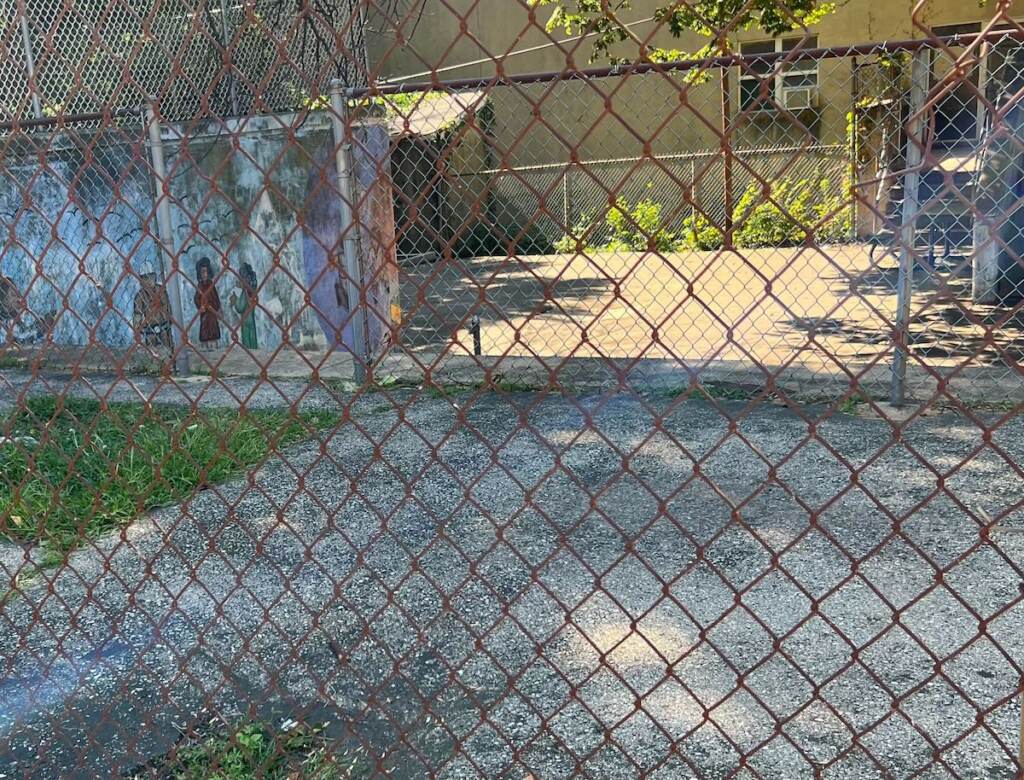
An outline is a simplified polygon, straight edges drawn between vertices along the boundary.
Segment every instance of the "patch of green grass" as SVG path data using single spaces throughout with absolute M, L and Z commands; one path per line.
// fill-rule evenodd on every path
M 219 732 L 189 743 L 180 744 L 166 756 L 154 762 L 143 771 L 134 773 L 134 777 L 157 777 L 178 780 L 257 780 L 340 780 L 344 778 L 366 778 L 374 775 L 375 765 L 359 753 L 337 750 L 323 734 L 323 727 L 312 728 L 296 725 L 284 731 L 275 730 L 266 725 L 251 723 L 234 728 L 225 728 Z
M 0 356 L 0 370 L 9 369 L 20 369 L 25 368 L 29 365 L 27 359 L 13 356 Z
M 0 533 L 25 542 L 44 544 L 56 553 L 74 548 L 85 539 L 127 523 L 148 509 L 176 503 L 201 486 L 219 483 L 265 460 L 269 454 L 339 420 L 335 412 L 307 412 L 297 416 L 286 411 L 202 409 L 196 414 L 183 407 L 120 403 L 103 406 L 97 401 L 72 398 L 41 397 L 28 400 L 23 407 L 0 423 L 0 497 Z

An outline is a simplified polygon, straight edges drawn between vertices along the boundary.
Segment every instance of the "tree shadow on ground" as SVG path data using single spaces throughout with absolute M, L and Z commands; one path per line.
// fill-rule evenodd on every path
M 591 311 L 589 307 L 578 305 L 581 300 L 597 300 L 614 284 L 607 277 L 559 278 L 560 266 L 550 264 L 548 255 L 544 261 L 529 257 L 486 257 L 471 259 L 444 259 L 401 270 L 401 302 L 407 318 L 403 326 L 401 341 L 404 346 L 415 348 L 449 343 L 459 329 L 466 329 L 473 315 L 478 315 L 483 323 L 506 322 L 519 317 L 534 317 L 550 313 L 557 315 L 582 315 Z
M 1007 366 L 1024 359 L 1024 311 L 1013 311 L 1011 306 L 975 304 L 971 299 L 970 268 L 955 262 L 949 267 L 952 273 L 918 268 L 914 278 L 909 341 L 913 353 L 922 358 L 963 362 L 966 358 L 981 366 Z M 850 290 L 856 295 L 892 295 L 891 320 L 875 315 L 875 323 L 830 317 L 804 317 L 784 321 L 787 327 L 815 336 L 838 337 L 848 344 L 883 347 L 892 342 L 895 326 L 895 294 L 898 268 L 876 267 L 850 278 L 834 278 L 834 288 L 838 294 Z

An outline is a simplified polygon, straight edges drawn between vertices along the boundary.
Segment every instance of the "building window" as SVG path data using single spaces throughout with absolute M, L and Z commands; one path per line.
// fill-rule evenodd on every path
M 741 68 L 740 85 L 740 106 L 743 110 L 766 111 L 776 111 L 787 108 L 802 109 L 811 107 L 816 99 L 819 85 L 818 61 L 811 58 L 802 58 L 787 62 L 755 62 Z M 789 52 L 799 49 L 817 48 L 817 38 L 796 38 L 778 38 L 774 40 L 745 43 L 741 44 L 741 53 L 746 56 Z

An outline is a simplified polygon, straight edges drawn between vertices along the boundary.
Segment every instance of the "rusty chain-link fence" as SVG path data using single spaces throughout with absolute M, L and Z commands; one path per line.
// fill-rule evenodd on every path
M 225 778 L 1018 777 L 1022 719 L 1024 494 L 1021 355 L 1024 35 L 1014 3 L 976 10 L 924 2 L 889 19 L 895 30 L 851 38 L 867 4 L 849 0 L 807 29 L 781 0 L 790 31 L 771 35 L 738 11 L 714 56 L 646 62 L 637 47 L 670 42 L 663 17 L 619 7 L 616 64 L 588 63 L 594 40 L 546 29 L 549 7 L 520 0 L 494 11 L 472 2 L 131 3 L 126 0 L 8 2 L 0 33 L 0 577 L 0 776 Z

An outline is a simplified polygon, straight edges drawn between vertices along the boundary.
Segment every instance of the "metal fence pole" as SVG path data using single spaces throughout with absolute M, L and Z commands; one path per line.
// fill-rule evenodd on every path
M 724 221 L 724 244 L 726 248 L 731 248 L 733 244 L 733 235 L 734 187 L 733 140 L 731 136 L 732 92 L 729 67 L 722 67 L 721 72 L 721 128 L 722 136 L 721 141 L 723 157 L 723 177 L 725 216 Z
M 342 81 L 334 81 L 331 85 L 332 124 L 335 147 L 335 161 L 338 177 L 345 281 L 350 308 L 350 320 L 353 337 L 352 349 L 355 382 L 362 384 L 366 378 L 366 370 L 369 356 L 366 327 L 366 305 L 358 229 L 355 217 L 356 192 L 347 99 Z
M 844 196 L 849 199 L 851 215 L 849 238 L 852 244 L 856 242 L 859 232 L 859 203 L 855 194 L 858 186 L 859 157 L 860 153 L 859 142 L 859 135 L 860 131 L 859 118 L 860 85 L 859 81 L 860 69 L 858 58 L 854 56 L 851 66 L 851 90 L 852 96 L 850 117 L 848 130 L 850 162 L 849 171 L 849 182 Z
M 690 164 L 690 193 L 691 199 L 690 206 L 691 228 L 696 234 L 697 224 L 697 205 L 699 192 L 699 188 L 696 179 L 696 160 L 691 157 Z
M 239 117 L 241 112 L 238 100 L 237 83 L 233 59 L 233 51 L 234 47 L 231 43 L 232 39 L 229 28 L 228 5 L 226 0 L 220 0 L 221 26 L 221 31 L 224 49 L 227 54 L 226 63 L 230 106 L 233 117 Z
M 565 235 L 572 235 L 571 210 L 571 201 L 570 186 L 571 168 L 567 168 L 563 177 L 563 226 Z
M 174 248 L 170 206 L 170 192 L 166 174 L 166 167 L 160 123 L 155 107 L 156 99 L 151 97 L 145 112 L 155 184 L 154 190 L 159 246 L 164 259 L 162 276 L 167 289 L 173 322 L 172 333 L 175 369 L 177 375 L 186 376 L 190 374 L 190 364 L 188 332 L 182 306 L 180 266 Z
M 17 11 L 20 18 L 20 24 L 28 87 L 34 115 L 36 119 L 41 119 L 43 115 L 42 106 L 36 81 L 35 61 L 30 32 L 24 0 L 19 1 Z
M 912 61 L 910 101 L 905 160 L 904 193 L 900 239 L 900 255 L 897 286 L 897 305 L 895 323 L 895 349 L 892 370 L 890 401 L 895 406 L 902 406 L 906 398 L 906 369 L 909 347 L 909 329 L 917 227 L 919 212 L 919 195 L 920 173 L 924 148 L 923 128 L 925 124 L 924 109 L 930 74 L 930 53 L 927 49 L 914 52 Z

